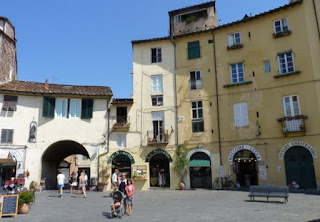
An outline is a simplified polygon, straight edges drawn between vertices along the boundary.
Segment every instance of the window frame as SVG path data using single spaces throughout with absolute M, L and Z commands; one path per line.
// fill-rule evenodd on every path
M 126 135 L 122 134 L 117 134 L 117 139 L 116 137 L 117 145 L 117 147 L 120 148 L 126 148 L 127 146 L 126 147 L 127 144 Z M 121 143 L 120 145 L 118 142 L 120 141 Z M 122 146 L 122 142 L 123 144 L 124 142 L 124 146 Z M 121 140 L 124 138 L 124 141 Z M 120 140 L 119 139 L 120 137 Z
M 240 103 L 235 103 L 233 104 L 234 120 L 234 126 L 237 128 L 248 127 L 249 125 L 249 120 L 248 103 L 246 102 L 242 102 Z M 236 114 L 237 116 L 236 110 L 236 106 L 239 106 L 240 110 L 239 116 L 240 118 L 239 124 L 238 125 Z M 246 108 L 245 113 L 242 106 L 245 105 Z M 244 115 L 242 114 L 246 114 L 246 116 L 244 119 Z
M 202 74 L 200 70 L 197 70 L 189 72 L 189 80 L 190 90 L 193 90 L 202 89 Z M 193 84 L 192 86 L 192 82 L 191 75 L 193 72 L 194 74 L 194 78 L 195 76 L 194 81 L 195 83 L 194 84 L 195 88 L 192 88 Z M 200 78 L 201 79 L 197 79 L 197 74 L 199 74 Z M 197 81 L 199 81 L 199 84 L 197 84 Z
M 264 69 L 264 73 L 270 73 L 271 71 L 271 64 L 270 60 L 265 60 L 264 62 L 263 60 Z M 269 71 L 266 71 L 266 66 L 267 62 L 269 65 Z
M 163 106 L 163 97 L 162 95 L 157 95 L 159 96 L 152 96 L 151 98 L 152 106 Z M 162 103 L 161 104 L 157 104 L 159 103 L 159 98 L 161 98 L 162 99 Z M 153 104 L 153 99 L 156 99 L 156 104 Z
M 287 117 L 292 117 L 301 115 L 301 111 L 299 95 L 298 94 L 295 94 L 291 95 L 283 96 L 283 106 L 284 116 Z M 299 111 L 298 114 L 295 114 L 293 97 L 296 97 L 297 98 L 297 102 Z M 286 107 L 286 103 L 285 99 L 288 98 L 289 98 L 289 100 L 291 116 L 288 115 Z M 295 115 L 292 115 L 293 114 Z
M 160 47 L 158 48 L 151 48 L 151 63 L 161 63 L 162 61 L 162 48 Z M 154 58 L 153 54 L 153 50 L 155 50 L 155 61 L 153 61 L 153 56 Z
M 163 75 L 152 75 L 151 78 L 151 93 L 152 95 L 163 94 Z M 157 91 L 153 91 L 154 86 L 153 85 L 154 81 L 153 78 L 158 78 L 161 77 L 161 87 L 157 88 L 162 90 Z
M 286 52 L 278 53 L 277 56 L 278 63 L 279 73 L 281 75 L 295 72 L 296 68 L 295 70 L 295 65 L 293 53 L 292 51 L 288 51 Z M 286 72 L 282 72 L 282 70 L 280 60 L 280 56 L 283 55 L 284 55 L 285 62 L 286 68 L 285 66 Z M 290 53 L 291 53 L 292 63 L 292 65 L 293 71 L 289 71 L 288 63 L 288 59 L 287 54 Z
M 274 34 L 277 34 L 283 32 L 291 30 L 289 29 L 289 25 L 288 18 L 286 17 L 281 19 L 275 20 L 273 24 L 274 24 Z M 280 28 L 281 30 L 277 32 L 276 29 L 276 22 L 277 22 L 280 21 Z M 283 21 L 284 20 L 286 20 L 287 26 L 287 30 L 284 30 Z
M 188 60 L 193 59 L 201 58 L 201 52 L 200 47 L 201 49 L 200 40 L 195 40 L 197 41 L 188 42 L 187 51 L 188 52 L 187 55 Z M 197 55 L 196 56 L 191 54 L 190 52 L 192 51 L 189 51 L 193 49 L 198 49 Z M 192 43 L 194 43 L 192 44 L 198 43 L 198 46 L 194 47 L 190 47 L 190 46 Z M 193 54 L 195 54 L 194 52 Z
M 2 110 L 7 111 L 15 111 L 17 110 L 18 96 L 8 95 L 4 95 L 3 98 Z
M 82 100 L 80 99 L 72 99 L 68 100 L 69 104 L 68 103 L 69 110 L 67 116 L 67 118 L 71 118 L 75 119 L 77 118 L 81 118 L 82 102 Z M 72 116 L 72 101 L 80 102 L 79 103 L 79 108 L 78 106 L 79 110 L 79 116 Z
M 229 34 L 228 35 L 228 46 L 231 47 L 235 45 L 241 45 L 242 43 L 241 34 L 240 32 L 237 32 Z M 235 35 L 238 34 L 239 34 L 239 43 L 236 43 L 236 39 Z M 229 38 L 232 37 L 232 43 L 234 43 L 230 45 L 230 41 L 229 41 L 230 39 Z
M 14 133 L 14 129 L 1 129 L 0 142 L 2 144 L 13 144 Z M 5 141 L 2 141 L 2 136 L 4 135 L 2 135 L 5 130 L 6 132 L 6 137 Z M 12 132 L 11 142 L 9 139 L 10 139 L 9 136 L 9 132 Z
M 242 62 L 238 63 L 236 63 L 230 64 L 230 68 L 231 82 L 232 84 L 236 84 L 245 82 L 245 76 L 244 67 L 244 63 Z M 232 67 L 234 65 L 236 65 L 236 72 L 237 78 L 237 82 L 233 82 L 233 78 Z M 242 69 L 243 71 L 242 70 L 243 81 L 240 81 L 239 72 L 239 64 L 242 64 Z
M 55 105 L 55 113 L 54 117 L 57 118 L 68 118 L 68 105 L 69 107 L 68 99 L 62 98 L 56 98 Z M 61 105 L 61 116 L 58 116 L 57 113 L 57 109 L 59 101 L 61 101 L 62 102 Z M 67 102 L 66 103 L 65 112 L 65 116 L 63 116 L 63 111 L 64 107 L 63 106 L 63 101 Z
M 182 20 L 181 15 L 181 14 L 177 15 L 175 15 L 175 24 L 183 23 L 182 22 L 181 18 Z
M 192 133 L 203 133 L 205 131 L 204 124 L 204 111 L 203 102 L 202 100 L 199 100 L 195 101 L 191 101 L 191 120 L 192 128 L 191 126 Z M 200 131 L 194 131 L 193 124 L 195 123 L 202 124 L 202 127 L 203 131 L 199 130 Z M 196 114 L 197 116 L 195 119 L 193 116 L 193 111 L 196 110 Z M 202 113 L 202 117 L 199 117 L 199 109 L 201 109 Z M 193 107 L 193 103 L 196 103 L 196 107 L 194 109 Z M 199 108 L 199 102 L 201 102 L 201 108 Z

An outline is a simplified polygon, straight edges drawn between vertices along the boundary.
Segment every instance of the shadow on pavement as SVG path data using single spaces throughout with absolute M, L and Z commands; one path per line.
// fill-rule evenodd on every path
M 285 202 L 281 201 L 273 201 L 259 200 L 253 200 L 255 201 L 247 200 L 242 200 L 245 202 L 260 203 L 270 203 L 281 204 L 285 204 Z

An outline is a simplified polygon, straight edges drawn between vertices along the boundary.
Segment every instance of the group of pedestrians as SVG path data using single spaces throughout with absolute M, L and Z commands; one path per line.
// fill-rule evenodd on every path
M 128 215 L 129 217 L 132 213 L 134 200 L 134 193 L 135 187 L 134 187 L 132 179 L 127 179 L 125 173 L 119 173 L 119 169 L 115 169 L 115 171 L 112 176 L 112 183 L 114 191 L 117 190 L 118 190 L 123 193 L 124 198 L 123 202 L 124 206 L 124 213 Z M 128 214 L 127 211 L 127 204 L 128 206 Z M 115 210 L 113 206 L 113 210 L 115 213 Z M 114 203 L 114 205 L 117 204 L 119 203 Z
M 78 197 L 81 189 L 85 199 L 86 197 L 86 187 L 88 179 L 88 177 L 84 170 L 80 173 L 79 180 L 77 178 L 77 174 L 74 172 L 71 174 L 69 182 L 70 184 L 70 192 L 71 194 L 75 193 L 75 190 L 78 185 L 77 196 L 75 197 Z M 58 172 L 57 178 L 58 196 L 61 197 L 63 193 L 63 191 L 65 176 L 60 169 Z

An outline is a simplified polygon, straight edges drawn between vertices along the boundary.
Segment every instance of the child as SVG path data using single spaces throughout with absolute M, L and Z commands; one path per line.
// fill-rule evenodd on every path
M 115 203 L 111 205 L 113 212 L 114 215 L 117 216 L 116 208 L 120 207 L 121 206 L 121 202 L 120 201 L 115 199 L 114 202 Z
M 132 209 L 134 201 L 134 192 L 135 188 L 133 184 L 133 181 L 130 179 L 127 180 L 127 185 L 125 189 L 126 189 L 127 199 L 127 200 L 129 207 L 129 215 L 128 213 L 129 217 L 132 213 Z

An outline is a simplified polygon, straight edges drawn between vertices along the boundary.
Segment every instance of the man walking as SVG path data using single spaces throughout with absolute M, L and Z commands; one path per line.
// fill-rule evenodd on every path
M 58 171 L 57 180 L 57 184 L 59 196 L 60 198 L 62 195 L 64 185 L 65 175 L 61 173 L 63 172 L 60 170 Z

